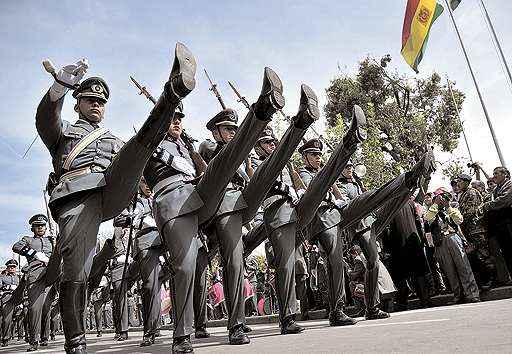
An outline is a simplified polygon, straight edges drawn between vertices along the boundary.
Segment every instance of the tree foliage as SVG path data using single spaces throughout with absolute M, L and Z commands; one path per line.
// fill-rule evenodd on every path
M 334 142 L 339 141 L 345 128 L 350 123 L 353 107 L 356 103 L 364 109 L 368 122 L 368 139 L 354 157 L 355 162 L 360 162 L 366 165 L 368 173 L 365 178 L 365 183 L 370 187 L 380 186 L 385 181 L 411 167 L 423 155 L 426 143 L 441 151 L 451 152 L 456 148 L 462 128 L 458 120 L 450 91 L 446 82 L 435 72 L 425 78 L 410 78 L 388 69 L 392 58 L 387 54 L 379 62 L 369 56 L 361 61 L 356 75 L 341 74 L 332 81 L 326 90 L 327 100 L 324 110 L 328 123 L 327 138 Z M 462 107 L 465 95 L 457 89 L 452 81 L 453 94 L 459 108 Z

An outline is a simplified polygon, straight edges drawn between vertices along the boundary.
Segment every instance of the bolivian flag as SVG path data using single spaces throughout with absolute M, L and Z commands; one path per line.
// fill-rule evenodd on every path
M 418 66 L 422 59 L 428 40 L 431 27 L 435 20 L 440 16 L 443 11 L 443 7 L 434 0 L 408 0 L 404 21 L 402 35 L 402 48 L 401 53 L 408 64 L 412 67 L 415 72 L 418 72 Z

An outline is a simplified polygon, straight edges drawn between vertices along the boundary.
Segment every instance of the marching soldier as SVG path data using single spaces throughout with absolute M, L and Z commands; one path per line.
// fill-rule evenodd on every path
M 93 306 L 94 316 L 97 334 L 97 337 L 102 337 L 102 333 L 104 325 L 103 320 L 103 315 L 105 304 L 109 301 L 110 293 L 110 285 L 109 281 L 106 276 L 103 276 L 98 287 L 91 293 L 90 300 Z
M 225 190 L 240 165 L 248 155 L 261 131 L 265 128 L 273 113 L 284 105 L 282 94 L 282 85 L 276 74 L 266 67 L 261 95 L 248 114 L 234 138 L 222 147 L 217 155 L 208 165 L 205 172 L 194 187 L 193 183 L 197 175 L 190 153 L 181 139 L 171 138 L 164 140 L 156 154 L 149 162 L 144 174 L 146 180 L 154 194 L 154 216 L 164 243 L 169 251 L 174 272 L 172 293 L 173 315 L 175 325 L 173 347 L 173 352 L 191 352 L 190 335 L 193 330 L 194 315 L 193 304 L 193 290 L 199 241 L 197 237 L 200 226 L 210 221 L 215 214 L 224 196 Z M 241 241 L 233 239 L 223 245 L 223 255 L 230 260 L 226 266 L 231 273 L 228 281 L 238 281 L 243 273 Z M 230 342 L 234 344 L 248 343 L 248 338 L 243 335 L 243 306 L 233 303 L 236 310 L 230 322 Z M 225 120 L 232 120 L 235 113 L 231 110 L 224 110 L 214 119 Z M 234 293 L 243 286 L 232 283 L 228 288 Z M 219 133 L 223 136 L 232 133 L 219 127 Z M 239 301 L 238 296 L 231 301 Z
M 19 277 L 16 273 L 16 268 L 18 265 L 18 261 L 11 259 L 6 262 L 6 269 L 0 276 L 0 309 L 1 347 L 7 347 L 11 334 L 12 322 L 14 309 L 22 299 L 22 291 L 15 291 L 18 287 L 20 283 Z
M 29 219 L 29 223 L 34 236 L 25 236 L 13 245 L 14 252 L 26 257 L 28 263 L 24 268 L 26 271 L 28 303 L 28 311 L 29 333 L 30 347 L 27 351 L 34 351 L 38 349 L 41 338 L 42 318 L 42 312 L 44 303 L 49 290 L 44 281 L 41 281 L 45 275 L 47 266 L 50 258 L 53 252 L 53 241 L 50 237 L 46 237 L 46 227 L 48 220 L 46 216 L 42 214 L 37 214 Z
M 472 178 L 466 174 L 462 174 L 458 176 L 458 187 L 460 191 L 459 200 L 459 209 L 462 215 L 463 219 L 461 227 L 463 233 L 469 243 L 468 257 L 473 269 L 476 281 L 479 286 L 482 290 L 489 290 L 492 277 L 495 271 L 494 266 L 490 258 L 489 244 L 485 227 L 482 219 L 478 212 L 479 208 L 483 205 L 483 197 L 476 189 L 470 186 Z
M 115 229 L 114 236 L 114 241 L 115 253 L 111 263 L 110 273 L 111 275 L 111 283 L 113 290 L 112 302 L 113 308 L 113 315 L 115 331 L 115 340 L 122 341 L 128 339 L 129 318 L 128 305 L 128 272 L 124 270 L 127 262 L 126 269 L 128 269 L 128 265 L 133 261 L 127 253 L 129 238 L 129 228 L 131 221 L 130 217 L 123 213 L 114 219 L 114 225 Z
M 264 143 L 274 144 L 269 150 L 263 161 L 259 163 L 256 170 L 250 180 L 241 169 L 228 187 L 212 226 L 205 230 L 210 240 L 216 236 L 220 244 L 221 253 L 226 263 L 226 256 L 223 252 L 222 238 L 239 241 L 242 247 L 242 225 L 252 220 L 263 201 L 273 196 L 272 200 L 286 192 L 287 185 L 276 181 L 304 135 L 308 127 L 319 117 L 318 100 L 314 92 L 307 85 L 302 85 L 299 110 L 293 121 L 278 144 L 270 129 L 266 128 L 258 139 L 255 146 L 257 150 L 264 147 Z M 229 283 L 229 279 L 235 275 L 230 268 L 225 266 L 223 278 L 228 281 L 224 288 L 228 306 L 228 313 L 231 317 L 233 304 L 237 304 L 235 308 L 244 311 L 245 299 L 243 294 L 235 294 Z M 234 122 L 213 118 L 207 126 L 220 146 L 231 138 L 231 136 L 223 137 L 220 131 Z M 282 308 L 281 324 L 284 332 L 293 333 L 298 333 L 301 329 L 295 322 L 293 315 Z M 239 276 L 236 289 L 243 290 L 243 272 Z M 295 306 L 295 302 L 291 304 L 281 304 L 286 307 Z M 294 257 L 285 261 L 294 261 Z M 239 317 L 244 318 L 243 312 Z M 199 322 L 205 324 L 205 320 Z M 281 252 L 277 256 L 281 257 Z
M 278 295 L 280 310 L 282 334 L 299 333 L 303 329 L 295 323 L 296 304 L 295 281 L 295 260 L 296 250 L 302 245 L 302 239 L 296 240 L 296 235 L 303 236 L 302 232 L 310 223 L 314 219 L 317 209 L 321 204 L 339 173 L 339 163 L 343 166 L 356 148 L 357 144 L 365 139 L 366 120 L 362 111 L 358 110 L 354 115 L 352 125 L 349 131 L 345 136 L 342 144 L 335 151 L 320 178 L 313 178 L 315 175 L 293 177 L 297 182 L 303 184 L 296 189 L 308 187 L 297 204 L 294 203 L 292 197 L 283 193 L 270 193 L 264 203 L 264 222 L 254 229 L 244 238 L 246 255 L 250 254 L 267 236 L 267 228 L 275 255 Z M 321 153 L 323 145 L 318 139 L 312 139 L 303 144 L 299 149 L 300 154 L 315 156 L 315 162 Z M 335 326 L 355 323 L 338 308 L 336 314 L 333 306 L 331 325 Z M 336 249 L 336 242 L 331 248 Z M 308 177 L 305 182 L 302 177 Z
M 151 191 L 142 177 L 140 184 L 140 196 L 137 201 L 133 223 L 136 230 L 135 238 L 133 243 L 132 254 L 135 264 L 142 281 L 142 310 L 144 326 L 144 335 L 141 347 L 153 345 L 159 327 L 161 300 L 160 294 L 161 284 L 159 277 L 161 267 L 159 258 L 162 253 L 161 243 L 161 239 L 153 217 Z M 172 122 L 170 130 L 175 125 Z
M 52 158 L 54 172 L 51 176 L 52 184 L 49 206 L 59 226 L 60 234 L 56 244 L 63 262 L 63 273 L 60 288 L 60 299 L 61 313 L 66 340 L 65 347 L 68 352 L 79 353 L 87 352 L 84 325 L 84 313 L 86 306 L 87 281 L 91 268 L 99 226 L 104 221 L 111 219 L 120 213 L 129 203 L 137 189 L 139 180 L 148 159 L 164 137 L 178 104 L 194 89 L 196 62 L 187 47 L 179 42 L 176 46 L 173 67 L 163 92 L 148 118 L 136 135 L 123 145 L 122 141 L 101 126 L 110 92 L 107 82 L 98 77 L 91 77 L 79 83 L 88 68 L 87 60 L 81 60 L 75 64 L 66 66 L 56 73 L 56 80 L 38 106 L 36 117 L 36 127 Z M 61 119 L 61 112 L 65 95 L 70 88 L 74 89 L 73 97 L 77 99 L 75 107 L 79 119 L 72 124 Z

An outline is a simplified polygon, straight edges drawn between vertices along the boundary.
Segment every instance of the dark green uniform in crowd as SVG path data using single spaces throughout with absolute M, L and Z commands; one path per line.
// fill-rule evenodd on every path
M 75 108 L 80 118 L 73 124 L 62 119 L 61 112 L 67 87 L 78 84 L 88 66 L 82 61 L 58 71 L 57 80 L 40 102 L 36 116 L 37 131 L 51 154 L 54 169 L 53 185 L 49 205 L 60 232 L 57 247 L 63 262 L 63 273 L 60 288 L 60 299 L 61 313 L 66 341 L 65 347 L 68 352 L 81 353 L 86 351 L 84 320 L 87 283 L 95 251 L 96 241 L 100 224 L 118 215 L 129 203 L 137 189 L 140 178 L 147 161 L 164 137 L 178 105 L 194 88 L 196 63 L 190 51 L 183 44 L 177 43 L 173 66 L 168 80 L 161 95 L 144 124 L 126 144 L 112 134 L 99 126 L 103 117 L 104 107 L 110 95 L 108 85 L 100 78 L 89 78 L 83 81 L 72 94 L 77 100 Z
M 41 339 L 42 317 L 43 306 L 47 295 L 50 289 L 44 280 L 46 274 L 48 262 L 54 250 L 53 239 L 49 237 L 45 236 L 46 226 L 48 220 L 46 216 L 42 214 L 36 214 L 29 221 L 31 228 L 34 233 L 34 237 L 26 236 L 12 246 L 14 252 L 26 257 L 27 263 L 22 270 L 25 274 L 28 299 L 28 311 L 30 351 L 37 350 Z
M 477 284 L 484 289 L 489 289 L 491 281 L 495 272 L 495 267 L 491 260 L 491 255 L 489 249 L 489 243 L 482 215 L 479 215 L 479 209 L 483 204 L 483 197 L 476 189 L 470 186 L 471 179 L 470 175 L 462 174 L 458 176 L 458 185 L 461 190 L 458 200 L 459 204 L 459 209 L 463 217 L 463 221 L 460 226 L 467 241 L 471 244 L 471 248 L 468 252 L 468 257 L 474 273 Z

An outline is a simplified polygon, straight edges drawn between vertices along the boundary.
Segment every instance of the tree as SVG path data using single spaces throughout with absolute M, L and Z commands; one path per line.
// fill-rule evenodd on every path
M 353 107 L 356 103 L 364 110 L 368 121 L 368 138 L 354 156 L 354 162 L 365 164 L 368 172 L 364 179 L 365 184 L 371 188 L 380 186 L 382 182 L 396 176 L 409 168 L 420 159 L 425 150 L 425 143 L 444 152 L 451 152 L 457 147 L 460 134 L 462 130 L 450 92 L 440 75 L 435 72 L 425 78 L 409 78 L 396 72 L 392 72 L 387 68 L 392 59 L 390 55 L 386 55 L 379 62 L 369 56 L 359 63 L 357 74 L 351 76 L 344 73 L 333 79 L 326 90 L 327 100 L 324 110 L 328 123 L 327 138 L 336 143 L 340 140 L 343 132 L 350 122 Z M 452 90 L 458 106 L 462 107 L 465 95 L 454 87 L 456 83 L 452 82 Z

